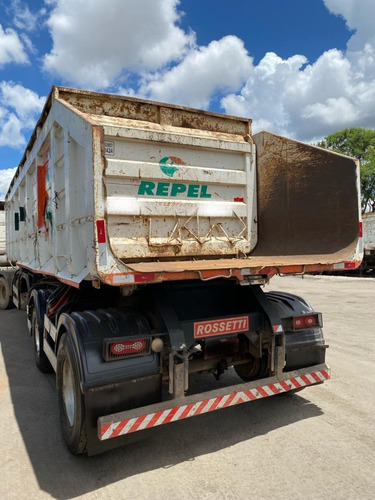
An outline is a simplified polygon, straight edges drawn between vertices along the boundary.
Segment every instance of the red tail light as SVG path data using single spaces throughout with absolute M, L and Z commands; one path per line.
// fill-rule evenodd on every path
M 322 325 L 322 315 L 319 313 L 314 313 L 314 314 L 298 316 L 291 318 L 291 326 L 294 331 L 298 330 L 302 330 L 310 328 L 321 327 Z
M 117 342 L 110 345 L 110 350 L 113 355 L 133 354 L 137 354 L 141 352 L 145 349 L 146 344 L 145 340 L 133 340 L 135 341 Z
M 108 339 L 104 340 L 103 349 L 103 358 L 107 361 L 131 357 L 141 356 L 145 355 L 150 354 L 151 350 L 151 345 L 150 338 L 142 338 L 130 339 L 132 340 L 121 338 L 122 339 L 116 338 L 118 339 Z

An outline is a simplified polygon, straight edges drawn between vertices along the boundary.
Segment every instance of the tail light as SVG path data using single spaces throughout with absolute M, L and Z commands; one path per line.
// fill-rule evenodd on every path
M 151 350 L 151 338 L 137 338 L 131 339 L 117 338 L 114 339 L 105 339 L 103 343 L 103 357 L 105 361 L 109 361 L 133 357 L 146 355 L 150 354 Z
M 322 327 L 322 315 L 319 313 L 313 313 L 313 314 L 298 316 L 290 318 L 291 320 L 291 329 L 294 331 L 303 330 L 311 328 Z
M 322 313 L 314 313 L 302 315 L 291 317 L 283 318 L 282 322 L 283 324 L 283 329 L 287 331 L 296 331 L 309 329 L 314 328 L 321 327 L 323 326 L 322 317 Z

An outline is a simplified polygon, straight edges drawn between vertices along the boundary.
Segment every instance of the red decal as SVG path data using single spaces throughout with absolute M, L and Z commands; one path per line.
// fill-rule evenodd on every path
M 99 244 L 104 243 L 106 243 L 105 223 L 105 221 L 103 220 L 97 220 L 96 222 L 97 230 L 97 234 L 98 242 Z
M 244 202 L 244 198 L 239 197 L 235 197 L 237 198 L 234 198 L 234 202 Z
M 236 317 L 223 319 L 213 320 L 198 322 L 194 323 L 194 338 L 201 338 L 213 336 L 224 335 L 242 332 L 245 332 L 249 330 L 249 320 L 248 316 L 243 316 L 241 317 Z
M 41 229 L 45 228 L 45 217 L 49 196 L 46 189 L 46 185 L 48 166 L 48 160 L 42 165 L 38 165 L 37 170 L 37 185 L 38 207 L 38 228 Z
M 135 273 L 134 276 L 134 282 L 139 283 L 151 282 L 155 280 L 156 278 L 156 273 Z

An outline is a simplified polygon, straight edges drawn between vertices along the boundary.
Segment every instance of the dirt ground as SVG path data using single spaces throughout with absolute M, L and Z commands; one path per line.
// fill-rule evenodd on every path
M 325 337 L 328 344 L 327 360 L 332 370 L 332 379 L 322 385 L 308 388 L 297 394 L 273 397 L 237 406 L 157 428 L 149 439 L 94 457 L 74 457 L 67 451 L 60 437 L 54 375 L 43 375 L 34 364 L 31 340 L 27 334 L 25 314 L 18 310 L 0 311 L 0 334 L 2 355 L 0 359 L 0 412 L 2 427 L 0 438 L 0 499 L 84 499 L 201 500 L 298 499 L 353 500 L 374 498 L 375 484 L 375 279 L 324 276 L 314 277 L 274 277 L 265 290 L 279 289 L 302 295 L 323 315 Z

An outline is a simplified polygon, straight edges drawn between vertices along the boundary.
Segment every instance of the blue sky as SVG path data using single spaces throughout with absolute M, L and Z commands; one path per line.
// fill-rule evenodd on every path
M 348 126 L 375 128 L 375 0 L 105 0 L 0 0 L 0 200 L 4 195 L 50 89 L 53 84 L 142 97 L 252 118 L 254 132 L 264 129 L 301 140 L 313 142 L 326 135 Z

